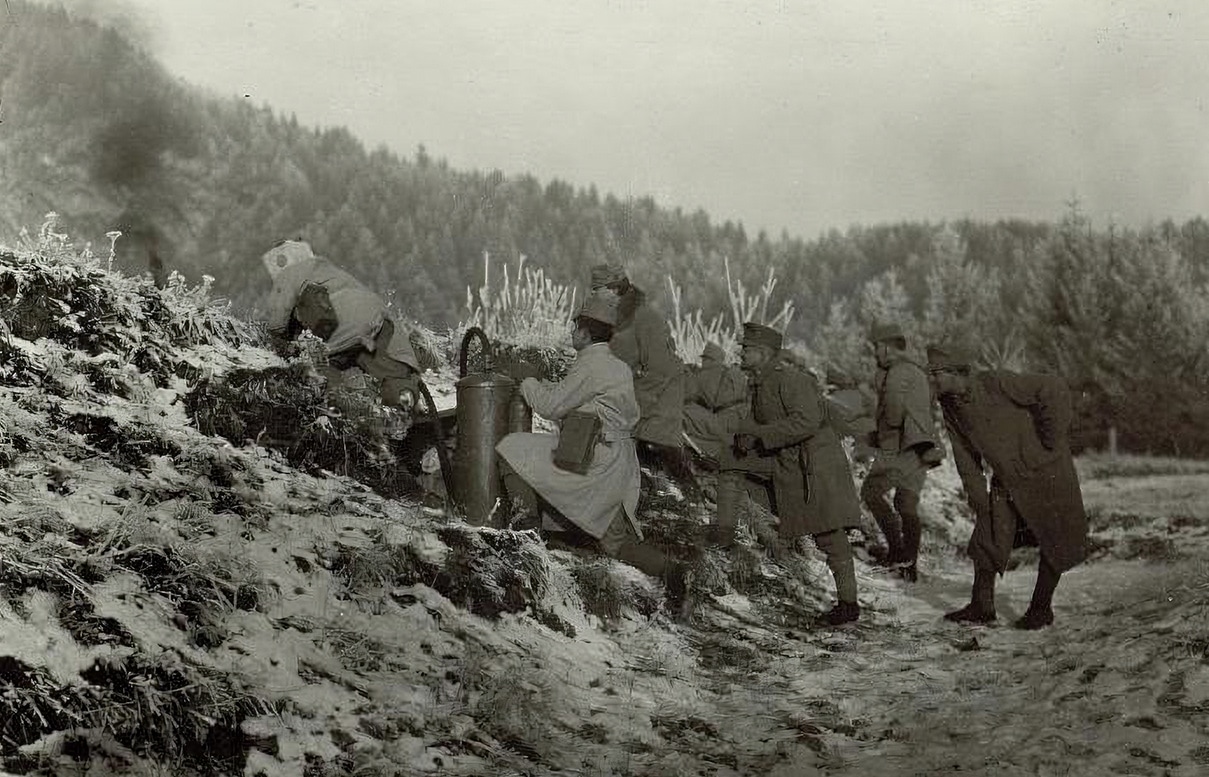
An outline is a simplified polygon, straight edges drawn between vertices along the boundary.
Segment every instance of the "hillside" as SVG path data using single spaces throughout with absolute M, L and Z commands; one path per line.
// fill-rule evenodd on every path
M 259 433 L 235 440 L 203 435 L 188 411 L 199 387 L 242 372 L 308 371 L 305 351 L 287 361 L 265 349 L 260 334 L 196 288 L 173 284 L 164 290 L 105 269 L 106 259 L 82 251 L 48 225 L 31 244 L 0 251 L 3 380 L 0 414 L 0 765 L 11 774 L 526 775 L 887 775 L 994 770 L 996 774 L 1199 774 L 1209 762 L 1209 671 L 1205 558 L 1209 537 L 1205 468 L 1087 461 L 1082 467 L 1098 545 L 1095 560 L 1067 576 L 1056 602 L 1059 625 L 1040 633 L 947 625 L 938 616 L 966 598 L 970 573 L 958 550 L 970 528 L 950 468 L 939 470 L 926 491 L 923 582 L 910 588 L 858 566 L 864 616 L 856 630 L 817 630 L 812 618 L 829 604 L 829 574 L 813 547 L 789 558 L 768 556 L 749 531 L 733 556 L 710 552 L 695 578 L 696 604 L 688 623 L 673 623 L 662 610 L 662 585 L 622 564 L 588 554 L 548 549 L 535 534 L 466 526 L 405 496 L 389 500 L 351 477 L 327 472 L 288 441 Z M 649 477 L 641 517 L 653 536 L 669 543 L 709 517 L 686 509 L 672 488 Z M 310 448 L 373 442 L 337 425 L 355 420 L 317 399 L 284 412 L 312 413 Z M 1001 586 L 1001 616 L 1018 615 L 1032 580 L 1031 561 Z M 449 381 L 445 368 L 425 374 L 435 386 Z M 747 514 L 748 527 L 758 532 L 767 515 Z

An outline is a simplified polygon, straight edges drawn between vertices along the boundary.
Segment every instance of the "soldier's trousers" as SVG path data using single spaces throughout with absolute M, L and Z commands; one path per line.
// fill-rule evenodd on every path
M 900 452 L 878 451 L 868 474 L 861 486 L 861 498 L 873 515 L 887 542 L 890 562 L 915 563 L 918 558 L 922 528 L 918 507 L 927 469 L 913 450 Z M 892 505 L 886 498 L 892 491 L 893 495 Z
M 737 524 L 738 509 L 745 494 L 764 507 L 775 509 L 775 491 L 771 488 L 775 455 L 762 456 L 752 452 L 743 457 L 736 457 L 728 445 L 722 452 L 717 493 L 717 529 L 724 537 L 732 540 Z M 856 604 L 857 590 L 853 554 L 846 530 L 838 529 L 811 535 L 817 547 L 822 551 L 835 581 L 837 599 L 841 602 Z M 756 526 L 757 535 L 765 543 L 774 538 L 760 533 Z M 773 498 L 769 499 L 770 490 Z

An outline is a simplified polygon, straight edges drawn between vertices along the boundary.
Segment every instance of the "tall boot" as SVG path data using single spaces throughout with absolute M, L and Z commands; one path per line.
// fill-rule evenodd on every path
M 822 620 L 826 625 L 837 626 L 857 621 L 860 611 L 857 599 L 857 588 L 852 550 L 845 530 L 841 529 L 814 535 L 814 541 L 824 554 L 835 581 L 837 602 L 834 608 L 822 616 Z
M 1057 571 L 1043 553 L 1040 560 L 1037 577 L 1031 601 L 1026 613 L 1013 624 L 1016 628 L 1026 630 L 1036 630 L 1052 624 L 1054 619 L 1052 607 L 1052 599 L 1056 588 L 1061 578 L 1061 573 Z
M 902 561 L 903 553 L 903 533 L 898 521 L 898 516 L 885 497 L 890 492 L 880 487 L 881 483 L 872 479 L 866 479 L 861 487 L 861 498 L 877 522 L 882 535 L 886 538 L 886 556 L 877 560 L 888 567 Z
M 708 529 L 708 539 L 711 544 L 723 547 L 729 547 L 734 545 L 739 506 L 745 494 L 743 482 L 745 477 L 742 472 L 731 470 L 719 472 L 716 499 L 716 520 Z
M 901 519 L 903 546 L 899 575 L 909 582 L 916 582 L 918 578 L 917 565 L 921 542 L 922 526 L 918 510 L 920 498 L 917 492 L 900 488 L 895 492 L 894 505 Z
M 969 623 L 989 623 L 997 620 L 994 605 L 995 573 L 994 569 L 985 569 L 976 567 L 970 603 L 961 609 L 945 614 L 944 618 L 951 621 Z

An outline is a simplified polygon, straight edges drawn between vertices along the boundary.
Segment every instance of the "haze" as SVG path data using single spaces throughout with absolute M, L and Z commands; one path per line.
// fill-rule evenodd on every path
M 810 237 L 826 229 L 906 219 L 1059 218 L 1073 197 L 1095 221 L 1136 225 L 1203 214 L 1209 183 L 1205 96 L 1209 75 L 1209 7 L 1204 3 L 1106 2 L 725 2 L 718 0 L 538 0 L 427 2 L 412 0 L 128 0 L 122 3 L 67 2 L 69 9 L 119 22 L 181 78 L 224 95 L 238 95 L 314 126 L 345 125 L 362 140 L 413 157 L 420 144 L 456 169 L 525 173 L 625 196 L 653 195 L 661 205 L 706 210 L 714 222 L 741 220 L 748 229 Z

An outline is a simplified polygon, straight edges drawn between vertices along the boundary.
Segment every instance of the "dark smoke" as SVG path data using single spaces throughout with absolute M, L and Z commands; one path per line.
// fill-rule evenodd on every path
M 96 154 L 93 171 L 94 181 L 103 186 L 124 189 L 139 189 L 155 185 L 166 153 L 172 152 L 182 156 L 191 156 L 197 142 L 192 131 L 174 112 L 167 98 L 141 96 L 128 99 L 128 104 L 99 131 L 94 144 Z
M 150 271 L 157 285 L 162 287 L 166 279 L 165 257 L 171 257 L 173 226 L 185 224 L 179 203 L 184 202 L 183 183 L 174 173 L 171 160 L 194 157 L 200 148 L 196 122 L 189 114 L 189 98 L 151 58 L 156 36 L 154 23 L 129 4 L 115 0 L 73 0 L 64 4 L 69 13 L 101 24 L 130 46 L 120 45 L 97 65 L 111 72 L 104 74 L 108 90 L 105 117 L 91 139 L 90 178 L 99 191 L 120 207 L 120 212 L 109 224 L 123 233 L 115 248 L 119 265 L 133 271 Z

